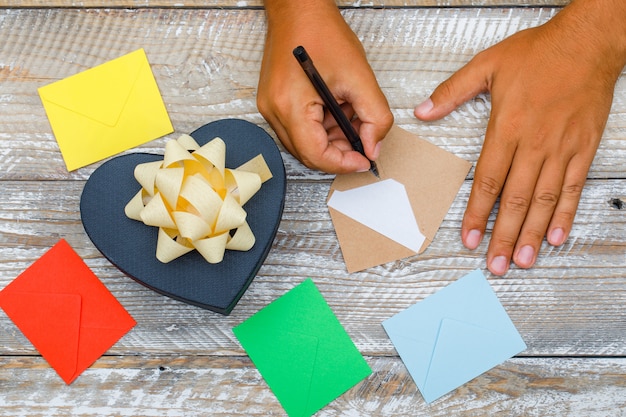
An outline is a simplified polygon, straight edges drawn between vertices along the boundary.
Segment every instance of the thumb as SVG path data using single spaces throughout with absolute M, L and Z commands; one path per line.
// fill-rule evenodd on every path
M 437 120 L 449 114 L 460 105 L 474 97 L 478 94 L 489 90 L 491 73 L 479 54 L 467 64 L 442 83 L 435 89 L 430 97 L 414 109 L 414 114 L 418 119 L 426 121 Z

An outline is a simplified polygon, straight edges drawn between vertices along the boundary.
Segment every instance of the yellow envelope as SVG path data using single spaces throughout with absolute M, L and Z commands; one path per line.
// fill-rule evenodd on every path
M 173 132 L 173 128 L 143 48 L 126 55 L 38 89 L 39 94 L 68 170 L 74 170 Z

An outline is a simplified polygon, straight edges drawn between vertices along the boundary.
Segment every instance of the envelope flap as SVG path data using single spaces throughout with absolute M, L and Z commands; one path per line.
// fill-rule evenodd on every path
M 33 345 L 56 371 L 66 383 L 70 383 L 76 371 L 78 353 L 80 329 L 80 315 L 82 300 L 80 296 L 75 294 L 57 294 L 22 292 L 15 291 L 0 299 L 0 306 Z
M 314 336 L 296 332 L 282 331 L 278 329 L 264 329 L 248 328 L 243 332 L 239 332 L 234 328 L 235 333 L 251 359 L 289 416 L 308 416 L 307 411 L 309 407 L 311 387 L 314 376 L 314 371 L 318 353 L 319 339 Z
M 526 346 L 516 332 L 495 331 L 458 320 L 445 318 L 441 322 L 441 326 L 431 358 L 425 382 L 421 390 L 423 396 L 427 402 L 431 402 L 450 391 L 487 371 L 523 350 Z
M 149 65 L 144 51 L 141 49 L 87 70 L 40 88 L 39 93 L 41 98 L 69 110 L 109 126 L 115 126 L 120 117 L 142 69 Z
M 109 333 L 109 331 L 113 334 L 119 333 L 118 338 L 125 333 L 137 323 L 117 299 L 99 279 L 94 275 L 86 264 L 80 260 L 76 260 L 75 273 L 85 277 L 76 284 L 67 284 L 69 288 L 75 288 L 83 297 L 83 307 L 81 313 L 81 326 L 84 328 L 89 328 L 93 329 L 102 336 Z M 90 279 L 85 279 L 88 275 Z M 83 339 L 81 336 L 81 344 Z

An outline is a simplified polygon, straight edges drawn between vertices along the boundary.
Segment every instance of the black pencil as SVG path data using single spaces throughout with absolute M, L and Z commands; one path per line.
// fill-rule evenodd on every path
M 318 93 L 321 97 L 329 111 L 351 144 L 354 150 L 366 157 L 361 139 L 349 120 L 337 102 L 318 72 L 308 54 L 303 46 L 298 46 L 293 51 L 293 53 Z M 370 161 L 370 171 L 377 177 L 379 177 L 378 169 L 374 161 Z

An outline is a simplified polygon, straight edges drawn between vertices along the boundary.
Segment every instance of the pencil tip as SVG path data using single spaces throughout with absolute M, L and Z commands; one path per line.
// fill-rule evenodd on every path
M 373 161 L 372 160 L 370 166 L 370 170 L 374 175 L 374 176 L 380 179 L 380 175 L 378 170 L 377 167 L 376 163 Z

